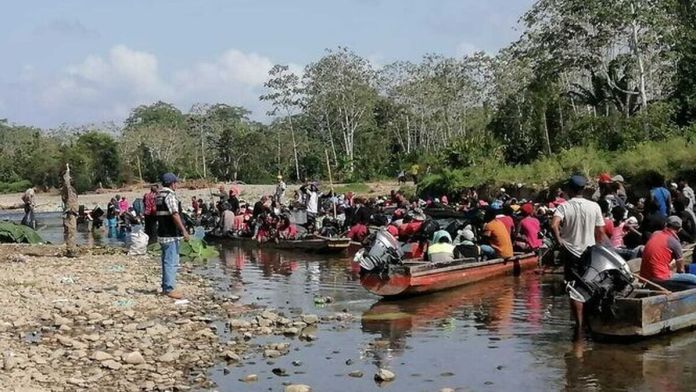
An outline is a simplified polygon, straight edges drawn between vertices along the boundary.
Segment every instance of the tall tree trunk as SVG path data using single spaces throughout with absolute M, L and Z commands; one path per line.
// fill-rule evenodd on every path
M 546 108 L 544 108 L 542 112 L 542 117 L 544 132 L 545 139 L 547 150 L 548 155 L 551 156 L 552 152 L 551 149 L 549 132 L 548 128 L 546 112 Z
M 301 181 L 300 176 L 299 165 L 297 149 L 297 146 L 294 133 L 294 128 L 292 120 L 292 118 L 288 113 L 288 118 L 291 134 L 291 138 L 293 146 L 294 162 L 295 163 L 296 177 L 297 181 Z
M 645 76 L 645 70 L 642 55 L 639 47 L 638 36 L 638 28 L 636 10 L 634 2 L 631 2 L 631 7 L 632 19 L 631 23 L 632 31 L 632 48 L 635 55 L 638 63 L 639 73 L 639 87 L 641 99 L 641 110 L 644 110 L 647 106 L 647 98 Z
M 205 145 L 204 134 L 201 130 L 200 134 L 201 136 L 201 142 L 200 140 L 201 146 L 201 153 L 203 173 L 203 178 L 207 178 L 207 168 L 206 164 Z

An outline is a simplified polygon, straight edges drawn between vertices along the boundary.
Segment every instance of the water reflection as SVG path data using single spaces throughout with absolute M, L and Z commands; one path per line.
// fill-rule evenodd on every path
M 692 332 L 685 332 L 675 335 L 626 345 L 598 344 L 591 345 L 587 342 L 579 342 L 573 350 L 565 354 L 566 376 L 566 389 L 570 391 L 605 390 L 658 391 L 693 391 L 696 372 L 696 335 Z

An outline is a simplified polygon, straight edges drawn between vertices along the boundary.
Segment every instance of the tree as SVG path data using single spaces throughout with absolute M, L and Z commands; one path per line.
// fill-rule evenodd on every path
M 678 106 L 678 112 L 677 119 L 679 123 L 683 125 L 692 124 L 696 119 L 696 10 L 696 6 L 692 0 L 676 0 L 671 3 L 671 8 L 674 19 L 678 21 L 675 37 L 674 52 L 678 53 L 678 59 L 676 65 L 676 70 L 674 96 Z
M 312 117 L 321 120 L 321 129 L 331 129 L 334 123 L 338 128 L 341 136 L 340 140 L 347 163 L 348 174 L 352 176 L 355 169 L 355 135 L 365 129 L 372 113 L 377 93 L 375 87 L 375 73 L 368 61 L 346 48 L 340 47 L 335 51 L 329 50 L 327 54 L 317 62 L 307 66 L 303 77 L 305 98 L 303 106 L 307 112 L 313 113 Z
M 288 65 L 275 65 L 269 72 L 269 79 L 264 85 L 269 91 L 269 93 L 260 97 L 261 100 L 270 101 L 274 108 L 267 113 L 269 116 L 276 116 L 279 112 L 283 113 L 290 129 L 291 138 L 295 167 L 296 179 L 300 181 L 300 173 L 297 146 L 292 116 L 299 107 L 301 90 L 299 85 L 300 81 L 299 76 L 289 71 Z M 278 166 L 280 166 L 281 141 L 279 136 L 278 141 Z

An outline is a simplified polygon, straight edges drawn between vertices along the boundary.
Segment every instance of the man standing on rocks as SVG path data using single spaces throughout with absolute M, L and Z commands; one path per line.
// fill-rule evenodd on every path
M 160 190 L 156 198 L 157 233 L 162 253 L 161 257 L 162 267 L 162 293 L 174 299 L 181 299 L 183 296 L 181 292 L 175 289 L 176 281 L 176 276 L 179 260 L 179 254 L 180 242 L 182 238 L 188 242 L 189 236 L 180 216 L 181 204 L 177 198 L 175 192 L 178 179 L 173 173 L 164 173 L 161 178 L 163 187 Z
M 144 206 L 144 215 L 145 223 L 144 232 L 148 235 L 150 244 L 156 242 L 156 229 L 157 225 L 156 206 L 156 198 L 159 192 L 159 185 L 154 185 L 150 188 L 150 192 L 146 193 L 143 198 Z

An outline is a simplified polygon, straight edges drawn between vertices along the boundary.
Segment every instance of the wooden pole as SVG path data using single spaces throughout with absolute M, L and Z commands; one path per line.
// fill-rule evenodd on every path
M 672 294 L 672 292 L 661 286 L 647 279 L 640 276 L 639 274 L 633 273 L 634 277 L 635 277 L 639 280 L 647 284 L 651 285 L 660 290 L 665 294 L 670 295 L 668 294 Z
M 69 164 L 66 164 L 66 169 L 63 178 L 63 183 L 61 191 L 62 200 L 64 205 L 64 215 L 63 219 L 64 233 L 64 238 L 66 245 L 66 255 L 69 257 L 73 257 L 77 256 L 76 236 L 76 220 L 78 213 L 77 193 L 72 185 L 71 180 Z
M 334 198 L 336 198 L 332 179 L 332 175 L 330 166 L 330 162 L 328 152 L 325 148 L 325 154 L 327 166 L 330 185 L 331 192 Z M 336 202 L 333 203 L 334 220 L 336 218 L 337 214 Z

